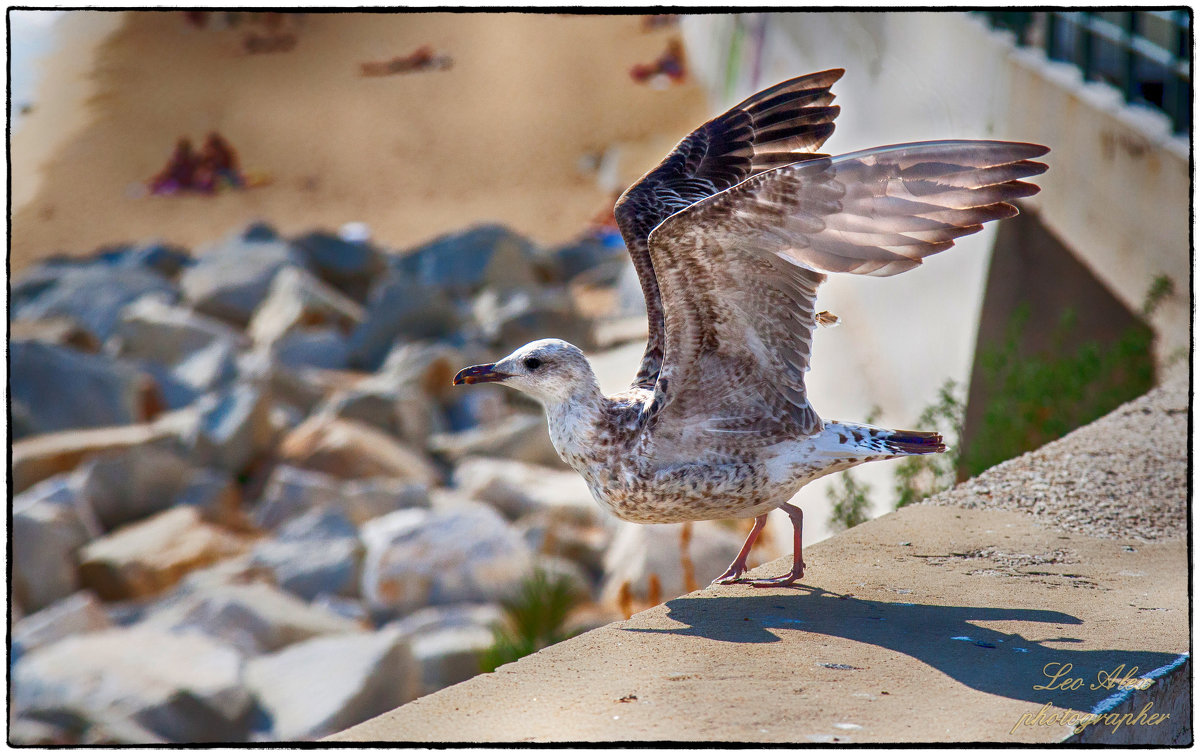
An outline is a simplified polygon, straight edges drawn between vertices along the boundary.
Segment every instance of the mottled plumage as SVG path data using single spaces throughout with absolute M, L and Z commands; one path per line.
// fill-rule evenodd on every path
M 648 345 L 633 385 L 621 394 L 602 396 L 588 361 L 576 347 L 553 338 L 528 344 L 499 362 L 462 370 L 455 383 L 503 382 L 540 400 L 546 408 L 552 441 L 562 458 L 585 477 L 596 499 L 617 516 L 640 523 L 755 516 L 756 523 L 736 560 L 718 582 L 740 581 L 749 551 L 771 508 L 783 508 L 795 523 L 795 566 L 785 577 L 753 584 L 787 584 L 802 576 L 801 511 L 785 502 L 810 480 L 868 461 L 945 450 L 938 434 L 900 431 L 822 420 L 810 403 L 805 386 L 814 326 L 837 319 L 815 309 L 816 292 L 828 272 L 886 276 L 906 271 L 988 222 L 1017 214 L 1011 202 L 1039 190 L 1022 179 L 1042 173 L 1047 166 L 1031 160 L 1049 151 L 1034 144 L 980 141 L 949 141 L 893 145 L 835 157 L 811 153 L 832 133 L 836 111 L 829 88 L 843 73 L 838 69 L 795 79 L 761 92 L 696 130 L 619 199 L 615 212 L 646 296 L 649 321 Z

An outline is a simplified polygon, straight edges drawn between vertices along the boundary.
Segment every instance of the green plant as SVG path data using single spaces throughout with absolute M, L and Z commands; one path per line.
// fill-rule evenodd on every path
M 1174 293 L 1174 283 L 1169 277 L 1163 274 L 1159 274 L 1152 281 L 1143 301 L 1141 312 L 1143 317 L 1148 318 L 1154 313 L 1163 300 Z
M 1064 310 L 1051 336 L 1052 348 L 1031 357 L 1018 354 L 1023 330 L 1029 326 L 1029 307 L 1021 306 L 1012 317 L 1003 343 L 980 354 L 980 363 L 989 398 L 983 413 L 982 422 L 963 458 L 964 474 L 971 477 L 1002 461 L 1038 447 L 1100 417 L 1122 404 L 1147 392 L 1154 384 L 1153 334 L 1146 328 L 1131 326 L 1114 342 L 1106 345 L 1090 339 L 1072 348 L 1067 344 L 1077 318 L 1072 310 Z M 1157 279 L 1147 296 L 1143 313 L 1149 315 L 1171 288 Z
M 895 508 L 899 508 L 921 500 L 955 485 L 960 451 L 960 443 L 965 412 L 965 400 L 962 387 L 952 379 L 947 379 L 939 389 L 937 400 L 923 410 L 915 425 L 921 430 L 935 430 L 941 434 L 948 451 L 940 454 L 931 454 L 905 457 L 894 470 L 896 499 Z
M 858 480 L 853 474 L 852 470 L 847 469 L 840 474 L 838 480 L 830 485 L 826 494 L 832 505 L 829 521 L 831 528 L 838 530 L 851 528 L 868 520 L 871 503 L 870 498 L 871 486 Z
M 488 672 L 543 648 L 569 638 L 574 634 L 565 628 L 568 613 L 584 600 L 584 596 L 567 575 L 550 576 L 539 567 L 522 581 L 514 593 L 500 601 L 505 615 L 505 625 L 494 629 L 494 644 L 481 657 L 481 670 Z

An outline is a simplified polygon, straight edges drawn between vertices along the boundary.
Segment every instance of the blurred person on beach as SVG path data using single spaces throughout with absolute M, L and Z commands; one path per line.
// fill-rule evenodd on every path
M 381 76 L 400 73 L 406 73 L 430 69 L 447 70 L 453 65 L 453 59 L 447 55 L 436 55 L 433 47 L 429 45 L 422 45 L 411 53 L 405 56 L 398 56 L 388 61 L 380 62 L 368 62 L 360 64 L 360 72 L 362 76 Z
M 239 168 L 236 152 L 218 132 L 212 131 L 208 135 L 200 153 L 193 187 L 204 193 L 213 193 L 217 190 L 226 186 L 230 188 L 244 188 L 245 181 Z
M 660 77 L 665 77 L 671 84 L 681 84 L 686 78 L 685 54 L 681 41 L 677 38 L 672 38 L 668 43 L 666 51 L 651 64 L 635 64 L 630 72 L 631 78 L 638 83 L 648 83 L 657 84 L 663 81 Z
M 189 139 L 184 137 L 178 140 L 174 151 L 164 169 L 150 180 L 150 190 L 152 194 L 173 194 L 193 187 L 197 173 L 198 162 Z
M 661 29 L 672 28 L 678 26 L 680 18 L 678 14 L 653 14 L 642 17 L 642 32 L 653 32 Z

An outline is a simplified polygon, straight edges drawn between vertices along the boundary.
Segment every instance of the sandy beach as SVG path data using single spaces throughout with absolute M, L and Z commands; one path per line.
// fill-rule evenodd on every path
M 618 189 L 654 165 L 677 139 L 709 115 L 703 93 L 690 82 L 663 89 L 637 84 L 627 75 L 631 65 L 653 61 L 677 30 L 642 31 L 641 17 L 506 13 L 307 14 L 285 19 L 276 32 L 294 34 L 295 46 L 288 52 L 247 54 L 243 45 L 247 33 L 267 33 L 245 13 L 238 27 L 191 27 L 180 12 L 79 13 L 65 20 L 80 43 L 63 45 L 48 63 L 34 110 L 13 137 L 12 273 L 51 253 L 82 254 L 107 244 L 156 238 L 193 247 L 260 219 L 288 234 L 364 221 L 385 246 L 403 249 L 448 231 L 485 221 L 501 222 L 548 245 L 574 238 L 610 201 L 614 181 L 600 178 L 594 159 L 608 151 Z M 197 145 L 215 128 L 236 148 L 245 171 L 268 179 L 268 185 L 216 195 L 144 196 L 142 186 L 164 164 L 178 138 L 188 135 Z M 454 59 L 451 69 L 375 77 L 362 77 L 360 64 L 393 59 L 426 44 Z

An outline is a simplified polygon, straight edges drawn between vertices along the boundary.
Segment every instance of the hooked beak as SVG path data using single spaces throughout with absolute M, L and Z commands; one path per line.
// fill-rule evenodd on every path
M 494 371 L 495 364 L 486 364 L 468 367 L 460 371 L 453 379 L 453 385 L 470 385 L 480 383 L 499 382 L 511 376 L 505 373 Z

